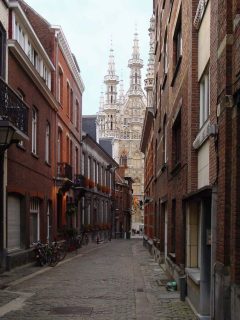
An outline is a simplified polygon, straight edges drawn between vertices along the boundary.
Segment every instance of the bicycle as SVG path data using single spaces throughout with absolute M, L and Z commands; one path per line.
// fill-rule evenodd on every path
M 36 257 L 37 262 L 40 266 L 44 266 L 42 265 L 46 264 L 53 267 L 60 261 L 60 251 L 59 251 L 57 246 L 52 244 L 52 245 L 47 244 L 43 244 L 39 241 L 35 243 L 32 244 L 36 247 L 34 249 L 35 255 L 35 259 Z
M 83 245 L 88 245 L 89 241 L 88 235 L 87 232 L 81 232 L 79 236 L 80 238 L 80 243 L 81 247 Z

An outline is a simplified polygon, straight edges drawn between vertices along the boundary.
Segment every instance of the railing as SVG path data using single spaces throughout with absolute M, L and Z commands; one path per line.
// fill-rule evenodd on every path
M 28 108 L 24 102 L 0 77 L 0 120 L 7 120 L 9 121 L 16 127 L 25 134 L 28 135 Z
M 86 186 L 86 180 L 84 176 L 79 174 L 78 174 L 76 175 L 75 175 L 74 179 L 74 183 L 75 187 L 80 187 L 85 188 Z
M 66 178 L 70 180 L 72 180 L 72 166 L 71 166 L 68 164 L 64 162 L 62 163 L 57 163 L 57 174 L 58 178 Z

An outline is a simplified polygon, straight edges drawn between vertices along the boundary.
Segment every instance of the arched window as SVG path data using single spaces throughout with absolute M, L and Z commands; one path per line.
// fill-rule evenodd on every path
M 127 167 L 127 159 L 128 161 L 127 156 L 125 153 L 121 155 L 120 158 L 120 165 L 126 167 Z

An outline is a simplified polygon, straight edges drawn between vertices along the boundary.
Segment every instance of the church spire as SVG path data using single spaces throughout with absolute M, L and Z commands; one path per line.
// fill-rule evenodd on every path
M 130 95 L 141 95 L 144 93 L 143 92 L 141 88 L 141 69 L 143 66 L 143 61 L 144 60 L 140 59 L 139 45 L 138 34 L 136 30 L 134 34 L 133 46 L 132 57 L 128 62 L 128 66 L 130 69 L 130 87 L 128 93 Z
M 154 47 L 155 43 L 154 42 L 155 36 L 154 31 L 155 33 L 155 18 L 153 14 L 150 20 L 150 26 L 148 30 L 149 32 L 150 42 L 150 46 L 147 71 L 145 82 L 145 89 L 147 93 L 147 105 L 148 107 L 152 107 L 153 84 L 154 82 L 154 65 L 155 61 L 154 54 Z
M 106 101 L 105 101 L 108 106 L 115 105 L 117 101 L 117 85 L 119 82 L 119 77 L 116 75 L 115 70 L 115 66 L 114 51 L 112 47 L 112 40 L 111 42 L 110 52 L 109 54 L 108 69 L 107 74 L 104 78 L 104 82 L 106 86 L 106 94 L 105 92 Z

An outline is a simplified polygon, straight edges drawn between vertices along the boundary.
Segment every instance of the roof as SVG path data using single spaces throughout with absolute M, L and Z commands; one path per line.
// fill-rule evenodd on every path
M 88 134 L 96 141 L 96 116 L 88 115 L 90 116 L 82 116 L 82 127 L 84 131 Z

